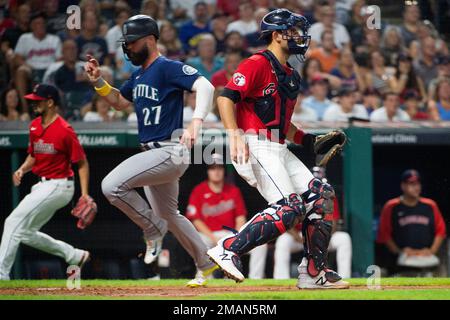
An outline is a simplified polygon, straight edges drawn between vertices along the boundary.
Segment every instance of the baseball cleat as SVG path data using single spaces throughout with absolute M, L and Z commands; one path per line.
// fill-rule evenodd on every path
M 238 255 L 231 251 L 227 250 L 223 247 L 223 243 L 225 239 L 221 239 L 216 246 L 208 250 L 207 254 L 214 263 L 217 264 L 227 277 L 236 281 L 237 282 L 243 282 L 245 278 L 241 272 L 242 268 L 242 264 L 240 259 Z
M 89 261 L 90 261 L 91 257 L 90 259 L 90 252 L 88 251 L 84 251 L 81 259 L 79 263 L 78 262 L 78 266 L 81 270 L 85 264 Z
M 164 239 L 160 238 L 159 239 L 151 240 L 146 240 L 146 252 L 145 254 L 144 261 L 146 264 L 150 264 L 155 261 L 158 257 L 162 250 L 162 244 L 163 240 Z
M 304 257 L 301 263 L 298 268 L 299 273 L 297 285 L 296 286 L 300 289 L 349 289 L 349 283 L 343 280 L 334 270 L 328 269 L 321 270 L 319 274 L 315 277 L 310 276 L 307 270 L 307 259 Z
M 190 280 L 186 285 L 188 287 L 193 288 L 202 287 L 206 287 L 207 284 L 207 280 L 212 277 L 212 273 L 219 268 L 216 264 L 214 266 L 208 269 L 204 270 L 198 270 L 194 279 Z

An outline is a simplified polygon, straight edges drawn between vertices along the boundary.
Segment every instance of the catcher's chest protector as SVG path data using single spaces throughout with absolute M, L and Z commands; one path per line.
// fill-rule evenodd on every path
M 301 78 L 298 72 L 294 68 L 292 73 L 289 75 L 285 70 L 278 60 L 271 51 L 267 50 L 260 53 L 263 56 L 269 61 L 272 67 L 275 72 L 278 82 L 278 92 L 282 99 L 286 99 L 295 100 L 297 97 L 301 89 Z M 289 63 L 286 64 L 291 67 Z
M 297 71 L 293 68 L 293 72 L 289 75 L 274 55 L 268 50 L 256 54 L 264 56 L 270 63 L 275 73 L 278 83 L 276 92 L 280 97 L 281 105 L 279 109 L 277 110 L 273 91 L 269 90 L 267 94 L 262 97 L 254 99 L 255 112 L 264 124 L 267 125 L 268 130 L 279 130 L 281 140 L 286 138 L 286 121 L 291 120 L 286 118 L 286 102 L 289 100 L 294 101 L 296 100 L 301 88 L 301 78 Z M 273 120 L 278 118 L 279 120 L 277 124 L 273 124 Z M 274 113 L 279 112 L 279 117 Z M 267 124 L 271 122 L 271 126 Z

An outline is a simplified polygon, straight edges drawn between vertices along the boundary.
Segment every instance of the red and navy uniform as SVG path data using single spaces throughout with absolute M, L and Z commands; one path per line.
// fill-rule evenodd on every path
M 247 212 L 241 192 L 236 186 L 229 184 L 224 184 L 222 192 L 218 193 L 213 192 L 210 188 L 206 180 L 198 185 L 193 189 L 189 199 L 186 216 L 191 221 L 199 219 L 205 223 L 211 231 L 218 231 L 223 230 L 223 226 L 226 226 L 230 228 L 235 228 L 236 218 L 240 216 L 246 217 Z
M 29 127 L 30 133 L 30 142 L 28 148 L 28 153 L 35 158 L 35 163 L 31 171 L 40 177 L 51 179 L 65 178 L 73 176 L 72 163 L 76 163 L 86 158 L 84 151 L 78 140 L 75 132 L 71 126 L 62 118 L 58 116 L 55 121 L 45 128 L 42 127 L 42 118 L 38 117 L 32 121 Z
M 266 132 L 266 138 L 271 139 L 271 128 L 279 129 L 280 133 L 279 143 L 284 143 L 284 139 L 287 133 L 296 102 L 296 97 L 293 99 L 287 99 L 283 107 L 281 94 L 278 89 L 279 85 L 276 73 L 269 60 L 264 56 L 260 54 L 255 54 L 242 62 L 237 69 L 228 83 L 225 88 L 239 93 L 238 102 L 236 103 L 237 117 L 237 126 L 245 132 L 252 131 L 256 134 L 262 132 Z M 283 65 L 282 67 L 288 76 L 293 74 L 293 70 L 290 66 Z
M 399 197 L 391 200 L 386 203 L 382 210 L 380 218 L 380 225 L 377 239 L 379 243 L 385 243 L 389 240 L 393 240 L 397 246 L 401 248 L 410 247 L 414 249 L 421 249 L 431 247 L 436 236 L 446 237 L 446 227 L 441 213 L 435 201 L 430 199 L 421 197 L 418 203 L 413 207 L 405 205 Z

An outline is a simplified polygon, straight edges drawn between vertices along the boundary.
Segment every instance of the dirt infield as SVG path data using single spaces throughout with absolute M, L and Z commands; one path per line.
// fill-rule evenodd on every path
M 84 296 L 119 297 L 129 297 L 150 296 L 160 298 L 190 298 L 199 297 L 204 295 L 234 293 L 259 292 L 279 292 L 300 291 L 293 285 L 284 285 L 282 286 L 211 286 L 204 288 L 190 288 L 183 286 L 141 286 L 137 287 L 129 286 L 113 287 L 115 286 L 86 286 L 79 289 L 70 290 L 62 287 L 36 288 L 0 288 L 0 298 L 2 295 L 17 296 L 68 296 Z M 418 290 L 441 289 L 450 289 L 450 285 L 431 285 L 429 286 L 382 286 L 381 290 Z M 366 286 L 351 286 L 350 290 L 369 290 Z
M 70 290 L 66 288 L 57 287 L 53 288 L 0 288 L 0 295 L 43 295 L 74 296 L 93 296 L 116 297 L 126 297 L 151 296 L 165 298 L 186 298 L 217 293 L 255 292 L 268 291 L 283 291 L 298 290 L 294 285 L 292 286 L 243 286 L 238 288 L 234 287 L 220 286 L 214 286 L 202 288 L 190 288 L 183 286 L 165 286 L 131 287 L 96 287 L 88 286 L 78 289 Z

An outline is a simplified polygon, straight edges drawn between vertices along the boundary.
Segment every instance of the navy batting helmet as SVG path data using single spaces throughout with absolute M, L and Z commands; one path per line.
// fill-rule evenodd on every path
M 126 20 L 122 27 L 122 32 L 123 36 L 118 40 L 119 42 L 128 43 L 136 41 L 144 37 L 151 35 L 155 36 L 157 40 L 159 37 L 159 31 L 157 23 L 153 18 L 147 15 L 135 15 Z
M 292 12 L 286 9 L 278 9 L 270 12 L 263 17 L 260 28 L 262 37 L 266 37 L 272 34 L 273 31 L 277 31 L 282 33 L 284 39 L 288 41 L 289 53 L 294 54 L 304 55 L 309 47 L 311 37 L 308 32 L 310 25 L 307 19 L 303 16 Z M 291 33 L 287 32 L 290 30 L 294 30 L 297 32 Z

